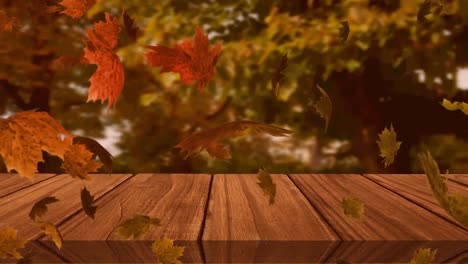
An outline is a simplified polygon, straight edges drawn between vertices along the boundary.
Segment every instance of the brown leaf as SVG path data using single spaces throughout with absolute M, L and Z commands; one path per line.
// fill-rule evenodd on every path
M 260 169 L 258 173 L 258 178 L 259 182 L 257 182 L 257 183 L 263 191 L 264 193 L 265 194 L 269 196 L 269 203 L 270 205 L 274 204 L 276 193 L 276 185 L 273 181 L 271 175 L 266 171 L 262 169 Z
M 0 31 L 10 31 L 15 29 L 16 31 L 20 26 L 20 24 L 18 20 L 14 17 L 9 16 L 5 11 L 1 10 L 0 11 Z
M 43 161 L 42 150 L 63 159 L 65 151 L 71 144 L 71 140 L 72 136 L 54 119 L 45 112 L 35 112 L 34 110 L 18 113 L 7 119 L 0 118 L 0 155 L 2 156 L 8 171 L 15 170 L 22 176 L 32 179 L 37 169 L 37 163 Z M 65 134 L 65 141 L 61 138 Z
M 276 96 L 278 96 L 279 89 L 280 83 L 284 78 L 284 72 L 288 66 L 288 61 L 287 54 L 284 54 L 281 58 L 276 68 L 271 81 L 272 81 L 272 86 L 275 91 Z
M 56 246 L 60 249 L 62 245 L 63 241 L 62 237 L 59 231 L 56 226 L 48 222 L 38 221 L 34 223 L 43 230 L 44 234 L 49 235 L 51 236 Z
M 134 19 L 129 16 L 125 10 L 123 10 L 122 15 L 123 20 L 124 24 L 125 31 L 131 41 L 134 42 L 136 41 L 140 33 L 140 32 L 139 28 L 134 25 Z
M 93 155 L 84 145 L 78 144 L 74 144 L 69 146 L 64 156 L 64 161 L 61 167 L 65 172 L 69 174 L 74 178 L 89 180 L 91 179 L 87 173 L 96 172 L 98 168 L 102 167 L 102 163 L 92 160 Z
M 47 213 L 48 209 L 47 205 L 53 203 L 58 202 L 59 200 L 52 196 L 47 197 L 43 198 L 34 204 L 29 214 L 29 216 L 34 222 L 36 219 L 36 217 L 41 217 L 45 214 Z
M 326 124 L 325 125 L 325 133 L 327 132 L 332 113 L 332 102 L 330 98 L 326 92 L 321 87 L 317 86 L 317 88 L 321 94 L 321 96 L 314 105 L 315 108 L 317 112 L 320 116 L 321 118 L 325 119 Z
M 149 231 L 152 226 L 160 226 L 160 219 L 156 218 L 151 218 L 147 216 L 143 215 L 135 215 L 134 217 L 126 220 L 117 226 L 117 233 L 122 237 L 127 239 L 132 237 L 135 239 L 139 237 L 145 233 Z
M 17 238 L 17 230 L 14 229 L 8 226 L 7 226 L 0 228 L 0 259 L 4 258 L 13 257 L 17 259 L 21 259 L 21 254 L 16 250 L 23 248 L 27 241 L 26 240 Z
M 124 69 L 119 57 L 113 51 L 117 44 L 117 39 L 120 32 L 120 28 L 116 17 L 113 18 L 106 12 L 105 22 L 99 22 L 94 24 L 94 29 L 92 28 L 86 30 L 86 34 L 88 38 L 87 45 L 85 49 L 84 57 L 88 63 L 97 65 L 97 70 L 90 79 L 91 84 L 88 95 L 88 102 L 91 101 L 101 100 L 103 102 L 108 99 L 108 109 L 115 104 L 123 88 L 124 82 Z
M 228 149 L 218 141 L 221 141 L 230 138 L 235 138 L 244 135 L 250 127 L 258 133 L 262 132 L 277 137 L 281 137 L 289 135 L 291 131 L 281 128 L 253 121 L 236 121 L 234 122 L 230 122 L 214 128 L 192 134 L 183 139 L 175 148 L 180 148 L 181 153 L 186 153 L 184 158 L 187 158 L 195 153 L 197 153 L 206 149 L 212 157 L 220 159 L 227 159 L 231 157 Z
M 93 159 L 97 156 L 104 165 L 109 173 L 113 172 L 112 171 L 112 165 L 113 163 L 112 159 L 113 157 L 100 143 L 95 140 L 91 138 L 78 136 L 73 137 L 73 144 L 80 144 L 85 145 L 87 149 L 93 153 Z
M 84 211 L 90 218 L 94 219 L 97 207 L 93 205 L 94 201 L 94 196 L 92 196 L 85 186 L 84 188 L 81 192 L 81 198 L 82 206 Z

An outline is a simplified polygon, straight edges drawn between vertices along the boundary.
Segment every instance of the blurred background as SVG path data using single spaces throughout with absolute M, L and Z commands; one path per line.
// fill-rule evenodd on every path
M 114 156 L 114 172 L 254 173 L 261 167 L 275 173 L 312 172 L 337 173 L 400 173 L 421 172 L 415 155 L 422 149 L 429 148 L 442 169 L 455 173 L 468 173 L 468 118 L 461 111 L 451 112 L 439 105 L 444 98 L 468 102 L 468 0 L 427 0 L 430 5 L 428 15 L 418 21 L 417 16 L 423 1 L 417 0 L 214 0 L 194 1 L 178 0 L 100 0 L 80 19 L 74 20 L 64 15 L 47 13 L 44 6 L 59 2 L 50 0 L 1 0 L 0 9 L 17 18 L 21 24 L 17 30 L 0 32 L 0 115 L 4 118 L 21 111 L 37 108 L 48 112 L 73 134 L 91 137 L 103 144 Z M 115 108 L 106 113 L 107 103 L 86 103 L 89 80 L 97 66 L 77 63 L 84 49 L 85 30 L 104 18 L 104 11 L 120 18 L 124 8 L 140 30 L 135 41 L 122 30 L 117 51 L 125 67 L 125 86 Z M 176 73 L 159 73 L 159 68 L 151 68 L 144 55 L 147 51 L 145 45 L 173 45 L 184 39 L 193 38 L 196 26 L 200 26 L 209 37 L 212 44 L 223 42 L 222 53 L 217 64 L 217 76 L 200 94 L 194 85 L 184 85 Z M 204 152 L 185 160 L 174 146 L 190 133 L 217 126 L 235 120 L 254 120 L 294 130 L 289 138 L 275 138 L 254 134 L 227 142 L 232 151 L 232 161 L 219 161 L 212 159 Z M 376 142 L 379 133 L 392 123 L 402 146 L 392 167 L 384 168 Z M 316 85 L 323 87 L 333 101 L 333 113 L 328 131 L 324 133 L 325 124 L 313 107 L 319 94 Z M 277 97 L 270 80 L 281 57 L 286 52 L 290 61 Z M 46 163 L 39 166 L 41 172 L 60 172 L 60 162 L 55 157 L 46 157 Z M 345 42 L 339 37 L 343 21 L 349 22 L 350 32 Z M 6 170 L 0 159 L 0 171 Z

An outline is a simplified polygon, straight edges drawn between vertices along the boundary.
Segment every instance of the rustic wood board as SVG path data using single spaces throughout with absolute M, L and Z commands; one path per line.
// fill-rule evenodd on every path
M 463 184 L 463 185 L 468 187 L 468 174 L 451 174 L 447 175 L 442 175 L 445 176 L 451 181 L 457 182 L 458 183 Z
M 46 249 L 45 249 L 36 241 L 29 241 L 25 246 L 25 248 L 19 250 L 23 257 L 24 256 L 31 251 L 32 255 L 31 257 L 32 263 L 62 263 L 66 260 L 60 258 L 60 257 Z M 0 263 L 17 263 L 17 260 L 13 258 L 1 259 L 0 257 Z
M 434 249 L 438 249 L 438 260 L 443 260 L 459 254 L 468 248 L 468 232 L 431 212 L 392 192 L 382 187 L 361 175 L 295 174 L 290 177 L 339 234 L 344 241 L 328 260 L 345 259 L 353 263 L 370 262 L 404 262 L 408 261 L 407 257 L 412 255 L 421 245 L 431 245 Z M 358 198 L 365 204 L 365 211 L 363 217 L 359 220 L 346 217 L 341 206 L 342 199 L 350 194 Z M 409 245 L 401 246 L 403 241 L 411 242 Z M 388 253 L 394 251 L 398 247 L 398 254 Z M 444 243 L 448 241 L 457 243 Z
M 40 219 L 54 224 L 58 224 L 68 217 L 82 209 L 80 194 L 82 188 L 86 185 L 91 194 L 97 199 L 99 198 L 119 184 L 128 179 L 130 175 L 121 175 L 115 174 L 111 175 L 105 174 L 91 174 L 92 181 L 84 181 L 72 178 L 71 176 L 63 174 L 48 179 L 30 187 L 21 190 L 0 199 L 0 217 L 1 221 L 18 230 L 18 236 L 31 240 L 38 238 L 41 234 L 41 229 L 37 227 L 28 215 L 34 203 L 47 196 L 55 196 L 59 201 L 48 206 L 48 213 Z
M 36 174 L 32 181 L 27 178 L 19 176 L 18 174 L 0 174 L 0 198 L 9 194 L 14 193 L 14 192 L 33 185 L 48 179 L 56 175 L 57 174 Z
M 266 262 L 270 260 L 277 262 L 317 262 L 322 260 L 333 250 L 338 237 L 286 175 L 272 175 L 273 180 L 276 184 L 276 197 L 274 205 L 269 205 L 269 198 L 265 195 L 257 184 L 257 174 L 227 175 L 214 175 L 203 236 L 202 238 L 204 251 L 207 262 Z M 293 250 L 300 242 L 305 242 L 301 250 Z M 315 243 L 316 247 L 311 251 L 306 242 L 310 242 L 309 246 Z
M 205 174 L 138 174 L 95 203 L 98 207 L 95 217 L 95 221 L 91 219 L 82 212 L 75 215 L 60 226 L 63 238 L 66 242 L 59 253 L 67 259 L 73 262 L 115 263 L 120 262 L 155 262 L 155 257 L 151 250 L 151 244 L 157 238 L 167 237 L 174 240 L 176 245 L 186 246 L 182 262 L 203 262 L 201 252 L 197 241 L 200 237 L 208 197 L 211 175 Z M 121 239 L 114 231 L 115 227 L 120 223 L 137 214 L 147 215 L 161 220 L 161 226 L 155 227 L 134 241 Z M 47 243 L 51 246 L 49 238 L 45 238 Z
M 468 231 L 468 229 L 464 227 L 450 216 L 443 208 L 442 209 L 434 197 L 429 183 L 425 174 L 414 174 L 410 175 L 406 174 L 365 174 L 364 176 L 381 185 L 426 209 L 433 212 L 447 220 L 455 224 Z M 468 188 L 455 182 L 447 181 L 449 193 L 459 193 L 468 197 Z

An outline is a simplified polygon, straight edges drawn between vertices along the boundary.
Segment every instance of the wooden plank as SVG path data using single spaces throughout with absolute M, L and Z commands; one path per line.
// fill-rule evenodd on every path
M 48 212 L 41 220 L 58 224 L 73 214 L 82 209 L 80 194 L 82 188 L 86 185 L 91 194 L 98 199 L 119 184 L 128 179 L 130 175 L 123 175 L 93 174 L 90 181 L 81 181 L 64 174 L 51 178 L 25 189 L 23 189 L 0 199 L 0 217 L 1 221 L 18 230 L 18 236 L 31 240 L 36 239 L 41 235 L 41 231 L 28 216 L 33 204 L 42 198 L 48 196 L 55 196 L 59 201 L 48 206 Z
M 328 260 L 345 259 L 353 263 L 370 262 L 407 262 L 413 255 L 414 251 L 421 247 L 430 247 L 438 250 L 437 260 L 440 261 L 459 254 L 468 248 L 468 232 L 457 226 L 439 217 L 435 214 L 380 186 L 361 175 L 332 175 L 318 174 L 314 175 L 298 174 L 290 177 L 321 213 L 332 225 L 344 241 Z M 364 216 L 359 220 L 346 217 L 341 206 L 341 200 L 351 194 L 363 201 L 365 208 Z M 398 254 L 389 253 L 398 250 Z
M 4 173 L 0 173 L 0 198 L 4 196 L 8 195 L 16 191 L 38 183 L 48 179 L 56 175 L 57 174 L 36 174 L 32 181 L 27 178 L 19 176 L 18 174 L 8 173 L 9 174 Z
M 426 209 L 433 212 L 454 224 L 455 224 L 468 231 L 468 229 L 464 227 L 452 217 L 442 208 L 434 197 L 429 183 L 425 174 L 365 174 L 364 176 L 413 202 Z M 455 182 L 447 181 L 447 184 L 449 189 L 449 193 L 459 193 L 468 197 L 468 188 Z
M 32 263 L 62 263 L 65 261 L 62 259 L 54 253 L 50 252 L 49 250 L 45 249 L 36 241 L 29 241 L 25 246 L 25 248 L 19 250 L 19 252 L 24 256 L 31 251 L 32 255 L 31 257 Z M 13 258 L 9 258 L 3 259 L 0 258 L 0 263 L 17 263 L 17 260 Z
M 59 253 L 71 262 L 104 262 L 108 263 L 127 262 L 156 262 L 156 257 L 151 251 L 151 244 L 157 238 L 167 237 L 174 240 L 176 245 L 185 246 L 184 256 L 180 259 L 184 262 L 203 262 L 200 249 L 197 240 L 201 232 L 211 179 L 211 175 L 205 174 L 194 175 L 174 174 L 138 174 L 131 179 L 114 190 L 96 203 L 98 209 L 94 221 L 81 212 L 66 221 L 60 227 L 65 243 Z M 141 214 L 161 219 L 161 226 L 155 227 L 135 241 L 121 239 L 114 231 L 115 227 L 124 220 L 132 217 L 137 214 Z M 48 238 L 44 242 L 53 249 Z
M 338 237 L 290 180 L 286 175 L 272 175 L 273 180 L 276 184 L 276 197 L 274 205 L 269 205 L 268 198 L 257 185 L 257 175 L 224 175 L 214 175 L 202 241 L 206 261 L 219 263 L 226 262 L 320 262 L 336 247 Z
M 464 186 L 468 186 L 468 174 L 451 174 L 447 175 L 442 175 L 445 176 L 450 180 L 464 185 Z

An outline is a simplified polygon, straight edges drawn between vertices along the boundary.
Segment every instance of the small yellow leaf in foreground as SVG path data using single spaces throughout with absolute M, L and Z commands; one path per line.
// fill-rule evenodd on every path
M 183 256 L 184 247 L 178 247 L 173 245 L 173 240 L 166 238 L 161 239 L 163 240 L 156 240 L 152 245 L 152 249 L 153 253 L 157 256 L 159 262 L 165 264 L 178 264 L 182 263 L 178 258 L 182 256 Z

